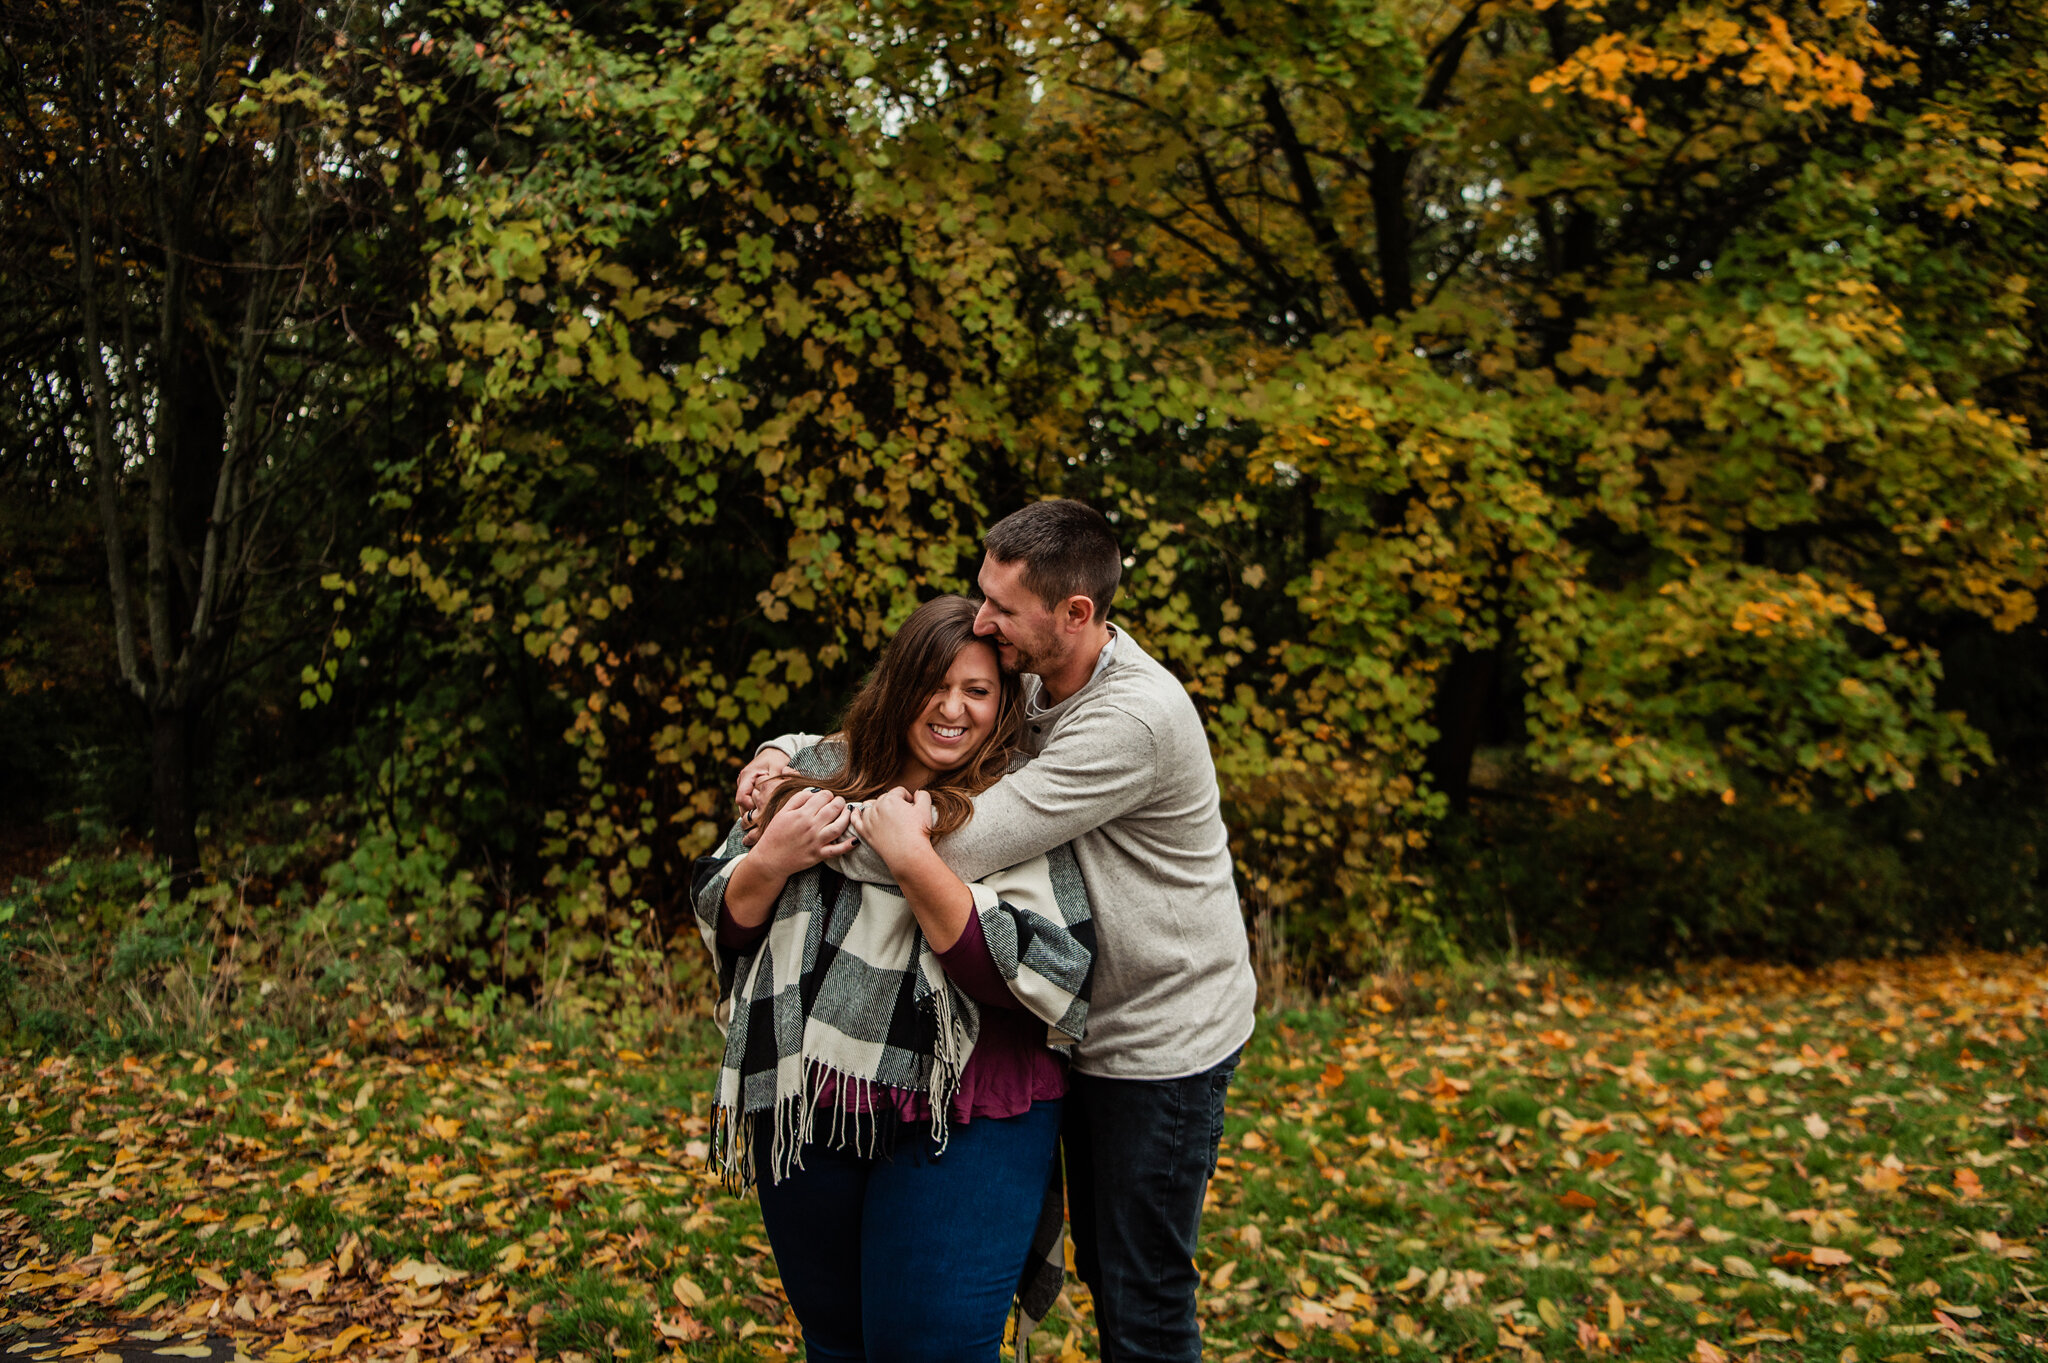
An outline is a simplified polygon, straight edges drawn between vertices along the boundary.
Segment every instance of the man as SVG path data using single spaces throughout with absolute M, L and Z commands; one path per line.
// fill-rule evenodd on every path
M 1027 764 L 977 798 L 974 820 L 939 846 L 945 862 L 969 881 L 1071 842 L 1094 908 L 1097 948 L 1089 1031 L 1075 1053 L 1062 1135 L 1077 1266 L 1093 1295 L 1104 1363 L 1201 1358 L 1195 1255 L 1201 1210 L 1222 1130 L 1224 1098 L 1240 1052 L 1253 1029 L 1256 991 L 1207 736 L 1184 686 L 1106 618 L 1121 577 L 1122 554 L 1107 520 L 1083 503 L 1061 499 L 1032 505 L 998 523 L 986 536 L 976 633 L 994 641 L 1003 668 L 1023 674 Z M 794 734 L 771 742 L 741 774 L 740 804 L 751 810 L 793 752 L 816 738 Z M 834 864 L 853 879 L 887 883 L 889 871 L 869 849 L 857 848 Z

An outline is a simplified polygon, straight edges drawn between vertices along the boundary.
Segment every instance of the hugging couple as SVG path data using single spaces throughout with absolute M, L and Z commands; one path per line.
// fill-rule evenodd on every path
M 1071 1212 L 1077 1270 L 1091 1289 L 1104 1362 L 1200 1359 L 1194 1252 L 1233 1069 L 1254 1025 L 1255 989 L 1207 735 L 1183 685 L 1108 620 L 1123 555 L 1107 520 L 1083 503 L 1059 499 L 1025 507 L 988 531 L 977 602 L 951 595 L 924 603 L 899 630 L 833 736 L 789 735 L 765 745 L 739 778 L 740 821 L 694 872 L 694 911 L 719 967 L 718 1021 L 726 1034 L 714 1128 L 729 1180 L 754 1183 L 784 1287 L 812 1359 L 995 1361 L 1014 1299 L 1020 1344 L 1051 1307 L 1063 1280 L 1065 1213 Z

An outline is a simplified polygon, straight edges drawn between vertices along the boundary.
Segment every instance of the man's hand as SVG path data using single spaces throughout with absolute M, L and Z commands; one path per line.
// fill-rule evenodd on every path
M 923 791 L 913 793 L 897 786 L 852 811 L 852 828 L 857 837 L 882 857 L 892 870 L 902 871 L 906 862 L 930 851 L 931 797 Z
M 750 835 L 758 840 L 751 857 L 758 869 L 781 879 L 799 873 L 832 856 L 841 855 L 854 844 L 845 838 L 851 812 L 844 799 L 821 790 L 807 790 L 791 798 L 764 831 Z
M 736 802 L 748 827 L 744 840 L 746 845 L 753 846 L 761 836 L 756 822 L 790 766 L 790 755 L 777 748 L 764 746 L 752 761 L 743 768 L 738 780 Z

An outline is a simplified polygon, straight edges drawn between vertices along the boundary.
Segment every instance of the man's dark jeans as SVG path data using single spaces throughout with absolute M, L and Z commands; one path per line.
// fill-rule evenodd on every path
M 1092 1293 L 1103 1363 L 1140 1363 L 1145 1360 L 1198 1363 L 1202 1347 L 1195 1300 L 1200 1278 L 1194 1264 L 1202 1207 L 1222 1136 L 1225 1099 L 1239 1056 L 1234 1054 L 1214 1068 L 1187 1078 L 1153 1081 L 1108 1079 L 1075 1073 L 1071 1078 L 1062 1134 L 1077 1269 Z

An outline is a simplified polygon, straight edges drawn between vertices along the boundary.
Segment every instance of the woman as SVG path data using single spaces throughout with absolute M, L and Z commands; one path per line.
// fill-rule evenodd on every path
M 720 964 L 719 1024 L 727 1031 L 715 1126 L 729 1178 L 755 1181 L 782 1279 L 813 1359 L 996 1360 L 1011 1299 L 1020 1300 L 1020 1335 L 1044 1315 L 1058 1289 L 1061 1220 L 1054 1160 L 1066 1071 L 1048 1045 L 1072 1045 L 1084 1029 L 1093 937 L 1078 871 L 1065 848 L 969 886 L 950 872 L 932 845 L 973 818 L 971 797 L 1003 777 L 1015 752 L 1021 707 L 1015 678 L 1002 675 L 992 646 L 973 635 L 974 605 L 951 595 L 924 604 L 906 621 L 846 714 L 843 733 L 807 752 L 763 810 L 764 827 L 751 850 L 737 824 L 718 854 L 698 862 L 694 900 L 701 929 Z M 850 836 L 868 843 L 896 876 L 895 888 L 851 883 L 822 863 L 851 846 Z

